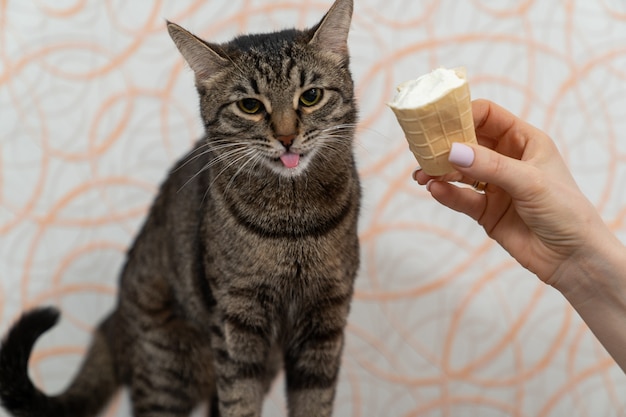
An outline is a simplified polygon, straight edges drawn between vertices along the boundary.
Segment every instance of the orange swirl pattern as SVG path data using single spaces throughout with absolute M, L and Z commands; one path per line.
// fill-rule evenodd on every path
M 580 184 L 616 234 L 626 239 L 626 6 L 622 0 L 574 1 L 490 0 L 357 0 L 350 42 L 362 115 L 357 150 L 365 191 L 361 229 L 363 262 L 350 321 L 335 415 L 339 416 L 626 417 L 626 378 L 563 298 L 516 264 L 471 221 L 440 206 L 409 178 L 415 164 L 392 113 L 386 107 L 396 84 L 440 66 L 466 66 L 474 97 L 491 98 L 548 132 L 556 140 Z M 56 305 L 63 310 L 63 322 L 39 342 L 31 362 L 34 380 L 48 392 L 60 391 L 77 368 L 94 325 L 114 306 L 117 272 L 165 171 L 201 134 L 192 76 L 165 33 L 164 18 L 175 21 L 207 38 L 220 42 L 238 33 L 314 24 L 330 5 L 330 1 L 260 0 L 101 1 L 69 0 L 0 0 L 0 328 L 4 331 L 22 310 L 38 305 Z M 286 416 L 280 381 L 266 403 L 266 416 Z M 130 416 L 126 394 L 121 394 L 102 416 Z

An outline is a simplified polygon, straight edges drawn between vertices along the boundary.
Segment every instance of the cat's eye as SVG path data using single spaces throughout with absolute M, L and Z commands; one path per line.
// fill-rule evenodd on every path
M 263 108 L 263 104 L 259 100 L 251 98 L 246 98 L 237 102 L 238 108 L 243 112 L 247 114 L 256 114 L 260 112 Z
M 318 88 L 311 88 L 303 93 L 300 97 L 300 103 L 305 106 L 308 107 L 314 106 L 316 104 L 320 101 L 323 95 L 323 90 Z

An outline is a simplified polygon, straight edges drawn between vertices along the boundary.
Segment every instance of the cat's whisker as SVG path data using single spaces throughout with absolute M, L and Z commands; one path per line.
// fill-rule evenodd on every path
M 204 199 L 217 180 L 230 168 L 234 165 L 238 163 L 242 160 L 246 158 L 250 159 L 249 156 L 254 154 L 252 150 L 248 150 L 246 151 L 242 151 L 243 153 L 234 158 L 219 171 L 208 186 L 205 192 Z M 225 186 L 225 190 L 228 189 L 229 185 Z M 232 177 L 230 181 L 232 182 Z
M 185 155 L 181 158 L 181 162 L 172 172 L 176 172 L 185 167 L 189 163 L 194 160 L 203 155 L 208 151 L 204 150 L 197 155 L 194 155 L 195 153 L 200 151 L 208 146 L 207 142 L 201 145 L 193 148 Z
M 358 124 L 354 123 L 349 123 L 351 124 L 339 124 L 327 127 L 321 130 L 322 133 L 337 131 L 343 131 L 348 130 L 352 131 L 358 128 Z
M 255 154 L 252 150 L 245 155 L 245 156 L 249 156 L 248 160 L 243 163 L 237 170 L 233 175 L 224 190 L 228 190 L 233 183 L 237 176 L 252 162 L 256 163 L 261 157 L 256 152 Z M 241 160 L 242 158 L 238 159 Z
M 204 165 L 200 170 L 191 177 L 179 188 L 178 193 L 191 182 L 201 174 L 209 169 L 216 164 L 229 157 L 233 156 L 242 151 L 240 147 L 235 147 L 229 151 L 219 155 L 213 160 Z
M 253 151 L 249 149 L 238 148 L 222 154 L 217 158 L 210 164 L 214 165 L 218 163 L 224 162 L 229 159 L 230 159 L 214 178 L 213 182 L 229 168 L 243 159 L 243 158 L 248 157 L 253 154 Z
M 359 130 L 373 133 L 388 140 L 391 140 L 391 138 L 374 129 L 370 128 L 365 128 L 361 127 L 356 124 L 346 124 L 342 125 L 338 125 L 327 128 L 322 130 L 322 134 L 317 137 L 322 140 L 327 139 L 342 139 L 347 137 L 343 135 L 336 135 L 339 134 L 343 131 L 349 130 L 358 126 Z M 371 154 L 371 152 L 359 138 L 357 134 L 353 142 L 354 146 L 357 146 L 368 154 Z M 327 132 L 334 132 L 332 133 L 325 133 Z M 348 139 L 352 138 L 350 136 Z M 352 135 L 352 132 L 349 133 Z
M 208 154 L 212 151 L 221 149 L 229 147 L 236 147 L 240 145 L 229 140 L 225 139 L 223 140 L 217 140 L 207 141 L 201 145 L 196 147 L 187 153 L 181 160 L 184 161 L 173 171 L 175 172 L 179 170 L 187 165 L 193 161 L 203 156 Z M 217 142 L 219 146 L 215 146 Z
M 185 160 L 176 168 L 176 172 L 177 171 L 183 168 L 194 161 L 206 155 L 211 153 L 211 149 L 208 149 L 196 155 Z

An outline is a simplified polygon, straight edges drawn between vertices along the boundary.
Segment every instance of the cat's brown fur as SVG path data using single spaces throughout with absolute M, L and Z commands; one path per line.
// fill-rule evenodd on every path
M 54 324 L 59 316 L 55 309 L 38 309 L 24 315 L 5 338 L 0 354 L 0 395 L 3 405 L 16 416 L 94 416 L 121 384 L 130 388 L 134 417 L 187 416 L 198 402 L 210 401 L 211 416 L 260 416 L 264 396 L 279 368 L 285 367 L 289 416 L 330 416 L 337 381 L 345 327 L 359 259 L 357 230 L 360 190 L 352 149 L 357 112 L 349 66 L 347 39 L 353 0 L 338 0 L 318 25 L 309 31 L 288 30 L 270 34 L 241 36 L 226 44 L 207 44 L 173 23 L 167 23 L 170 35 L 195 73 L 206 137 L 173 169 L 163 185 L 131 250 L 121 276 L 118 306 L 98 328 L 84 364 L 68 390 L 55 397 L 38 392 L 27 376 L 27 361 L 35 339 Z

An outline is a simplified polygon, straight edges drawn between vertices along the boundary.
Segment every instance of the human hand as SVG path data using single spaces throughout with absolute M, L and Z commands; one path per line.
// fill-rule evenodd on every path
M 483 226 L 489 236 L 493 238 L 523 266 L 536 274 L 541 280 L 563 290 L 575 283 L 567 282 L 571 268 L 579 265 L 583 258 L 598 251 L 605 242 L 616 242 L 615 238 L 602 221 L 595 208 L 581 192 L 553 142 L 545 133 L 523 121 L 496 104 L 483 100 L 477 100 L 472 103 L 478 145 L 454 144 L 450 157 L 458 172 L 441 177 L 432 177 L 418 170 L 413 177 L 422 185 L 426 184 L 433 197 L 444 205 L 470 216 Z M 457 187 L 449 182 L 472 184 L 476 180 L 488 183 L 483 194 L 469 188 Z

